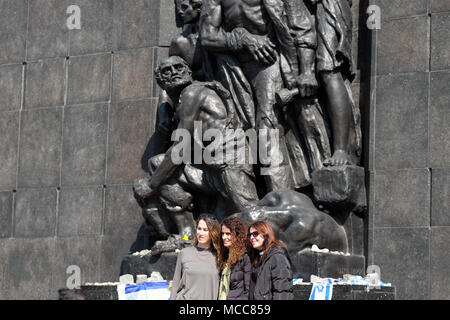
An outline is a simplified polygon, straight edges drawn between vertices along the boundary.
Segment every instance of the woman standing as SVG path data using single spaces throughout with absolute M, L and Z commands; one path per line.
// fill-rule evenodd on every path
M 247 231 L 247 226 L 244 221 L 236 217 L 229 217 L 224 219 L 221 225 L 221 229 L 222 241 L 219 248 L 218 255 L 218 266 L 221 271 L 221 278 L 219 288 L 219 300 L 248 300 L 249 287 L 251 274 L 251 264 L 250 259 L 246 251 Z
M 292 275 L 291 262 L 286 247 L 283 242 L 275 239 L 273 230 L 267 222 L 261 221 L 257 221 L 249 227 L 249 237 L 251 245 L 249 252 L 252 265 L 252 272 L 249 297 L 250 300 L 293 300 Z
M 215 217 L 209 214 L 201 214 L 196 223 L 196 234 L 192 246 L 182 249 L 178 255 L 176 267 L 173 279 L 170 300 L 217 300 L 219 284 L 219 273 L 216 262 L 217 256 L 216 252 L 220 244 L 220 226 Z

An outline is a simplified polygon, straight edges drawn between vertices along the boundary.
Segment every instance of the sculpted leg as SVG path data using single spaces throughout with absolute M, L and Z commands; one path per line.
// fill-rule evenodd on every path
M 331 158 L 324 161 L 324 165 L 329 166 L 335 166 L 352 164 L 348 153 L 349 141 L 349 137 L 351 122 L 351 102 L 346 89 L 342 75 L 339 71 L 333 71 L 331 72 L 322 72 L 321 75 L 324 86 L 328 99 L 328 113 L 330 117 L 333 136 L 333 154 Z

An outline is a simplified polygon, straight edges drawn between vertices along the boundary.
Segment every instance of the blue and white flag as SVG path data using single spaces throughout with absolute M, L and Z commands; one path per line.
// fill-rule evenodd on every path
M 118 300 L 169 300 L 170 296 L 169 281 L 165 281 L 163 282 L 145 282 L 137 284 L 121 284 L 117 286 Z
M 332 300 L 333 286 L 333 282 L 331 281 L 323 281 L 314 283 L 313 284 L 309 300 Z

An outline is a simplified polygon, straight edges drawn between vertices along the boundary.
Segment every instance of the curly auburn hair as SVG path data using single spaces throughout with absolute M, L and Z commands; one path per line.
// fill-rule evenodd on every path
M 246 250 L 248 245 L 247 240 L 248 228 L 246 223 L 241 219 L 237 217 L 232 217 L 227 218 L 222 221 L 221 226 L 221 232 L 222 230 L 222 226 L 224 226 L 231 230 L 231 241 L 232 243 L 230 247 L 225 247 L 222 240 L 220 244 L 218 251 L 217 258 L 217 265 L 220 270 L 223 270 L 226 266 L 230 267 L 235 264 Z

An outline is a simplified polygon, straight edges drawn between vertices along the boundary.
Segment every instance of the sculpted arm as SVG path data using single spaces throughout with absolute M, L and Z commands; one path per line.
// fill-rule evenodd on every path
M 199 97 L 194 89 L 188 88 L 182 93 L 180 99 L 181 103 L 178 114 L 179 118 L 179 124 L 177 129 L 187 130 L 192 137 L 194 130 L 194 122 L 198 115 L 200 108 L 200 102 Z M 187 142 L 182 139 L 182 140 L 175 142 L 167 151 L 162 162 L 152 176 L 150 187 L 153 191 L 157 189 L 172 176 L 180 164 L 174 163 L 172 159 L 172 152 L 175 150 L 179 150 L 184 151 L 184 148 L 180 148 L 180 145 Z M 192 150 L 188 150 L 189 153 Z

